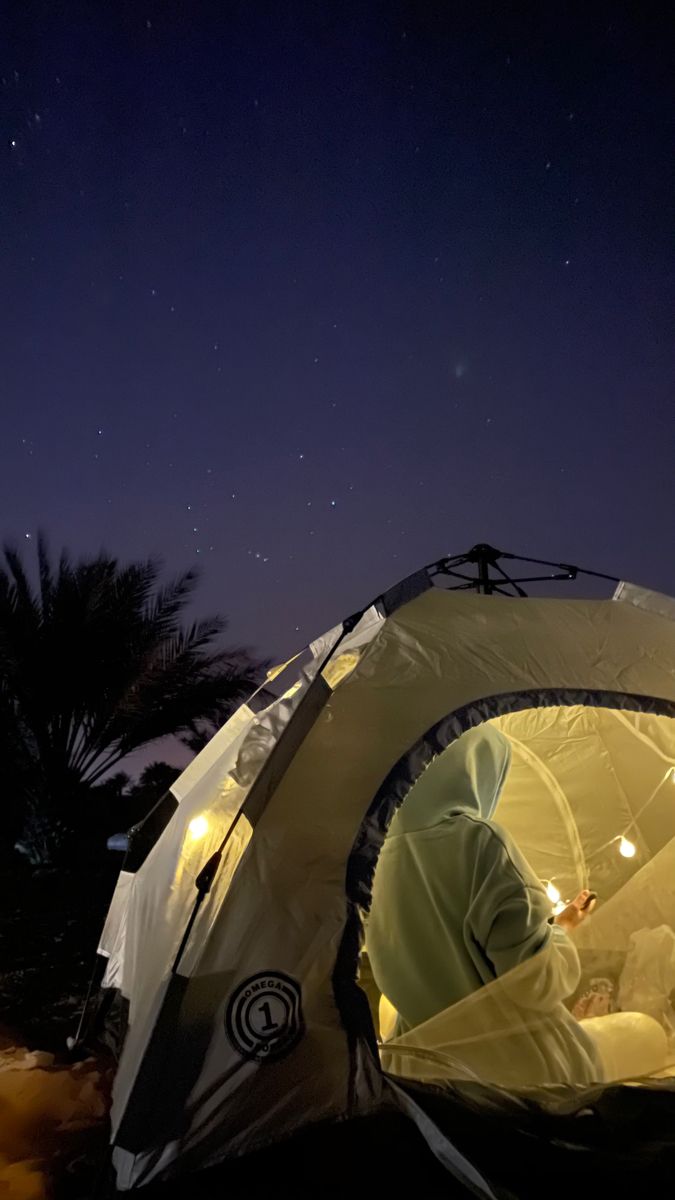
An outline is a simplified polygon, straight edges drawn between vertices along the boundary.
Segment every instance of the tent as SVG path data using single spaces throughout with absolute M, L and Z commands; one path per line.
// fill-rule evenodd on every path
M 112 1102 L 112 1159 L 120 1192 L 175 1179 L 323 1130 L 394 1109 L 415 1125 L 444 1169 L 473 1195 L 500 1195 L 495 1163 L 477 1161 L 472 1129 L 527 1116 L 550 1146 L 561 1129 L 568 1143 L 587 1136 L 571 1117 L 596 1111 L 609 1093 L 656 1104 L 653 1131 L 673 1098 L 669 982 L 675 938 L 675 600 L 620 582 L 611 599 L 533 598 L 505 571 L 516 558 L 480 545 L 465 555 L 444 558 L 409 577 L 315 642 L 285 669 L 292 682 L 275 700 L 243 705 L 188 767 L 142 825 L 134 830 L 100 941 L 105 991 L 125 1004 L 125 1033 Z M 513 1032 L 500 988 L 401 1037 L 387 1042 L 363 954 L 363 930 L 379 853 L 393 815 L 423 772 L 459 737 L 484 722 L 496 722 L 514 746 L 513 767 L 496 816 L 518 841 L 555 903 L 582 885 L 596 889 L 601 900 L 579 946 L 584 977 L 569 1003 L 603 1013 L 601 980 L 607 981 L 619 1016 L 655 1023 L 661 1037 L 655 1058 L 613 1064 L 592 1086 L 506 1078 L 492 1073 L 493 1049 Z M 574 579 L 578 569 L 546 563 L 543 579 Z M 616 1044 L 602 1051 L 608 1064 Z

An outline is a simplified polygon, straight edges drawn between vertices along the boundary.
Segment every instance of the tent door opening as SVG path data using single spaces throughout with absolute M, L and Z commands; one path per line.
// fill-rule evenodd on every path
M 380 1059 L 385 1072 L 417 1079 L 491 1082 L 516 1089 L 675 1075 L 675 720 L 657 713 L 579 704 L 555 704 L 507 712 L 486 722 L 483 729 L 509 745 L 509 763 L 492 810 L 461 812 L 467 774 L 461 764 L 462 736 L 436 757 L 411 788 L 391 825 L 376 872 L 360 975 L 380 1041 Z M 537 922 L 531 911 L 522 931 L 522 908 L 547 905 L 548 924 L 583 890 L 598 897 L 592 914 L 569 937 L 560 930 L 538 947 Z M 461 862 L 462 836 L 448 839 L 447 852 L 461 857 L 443 867 L 443 824 L 468 829 L 465 850 L 476 852 L 487 877 L 471 879 L 470 911 L 462 911 L 472 867 Z M 515 875 L 500 879 L 498 860 L 511 858 Z M 475 826 L 486 819 L 498 832 L 474 838 Z M 520 898 L 513 878 L 525 874 Z M 474 792 L 486 785 L 476 778 Z

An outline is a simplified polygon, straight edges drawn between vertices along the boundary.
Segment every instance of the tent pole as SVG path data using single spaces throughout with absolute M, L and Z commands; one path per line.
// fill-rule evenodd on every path
M 478 561 L 478 572 L 479 578 L 477 591 L 489 596 L 492 592 L 492 586 L 489 573 L 489 564 L 481 546 Z
M 479 594 L 492 595 L 495 584 L 490 575 L 490 566 L 496 566 L 498 560 L 501 555 L 499 551 L 486 544 L 481 543 L 474 546 L 466 556 L 466 561 L 475 564 L 477 568 L 477 578 L 475 582 L 475 589 Z M 510 584 L 510 579 L 502 573 Z

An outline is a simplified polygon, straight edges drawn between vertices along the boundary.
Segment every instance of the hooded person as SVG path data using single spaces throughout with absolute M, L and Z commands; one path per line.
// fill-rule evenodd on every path
M 467 1068 L 482 1078 L 505 1084 L 586 1083 L 602 1078 L 602 1070 L 593 1043 L 563 1005 L 581 978 L 578 954 L 564 927 L 551 922 L 551 905 L 544 888 L 507 832 L 491 821 L 510 765 L 510 742 L 492 726 L 482 726 L 468 732 L 433 761 L 413 787 L 392 822 L 378 862 L 367 929 L 367 951 L 376 984 L 397 1012 L 395 1038 L 424 1026 L 424 1047 L 436 1040 L 464 1060 Z

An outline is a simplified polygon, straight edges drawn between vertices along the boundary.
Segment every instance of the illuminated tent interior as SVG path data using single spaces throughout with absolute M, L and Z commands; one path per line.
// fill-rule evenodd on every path
M 675 1075 L 675 721 L 663 716 L 576 705 L 524 710 L 491 721 L 509 740 L 512 751 L 511 766 L 493 819 L 510 834 L 548 891 L 553 915 L 585 888 L 598 897 L 595 911 L 574 934 L 582 976 L 557 1021 L 581 1021 L 599 1049 L 599 1081 Z M 547 1081 L 528 1077 L 527 1038 L 541 1029 L 541 1014 L 528 1011 L 527 999 L 541 967 L 536 958 L 402 1036 L 391 1037 L 396 1013 L 385 997 L 380 1003 L 381 1056 L 384 1066 L 395 1074 L 418 1079 L 480 1079 L 518 1089 Z M 518 990 L 526 1003 L 513 1002 Z

